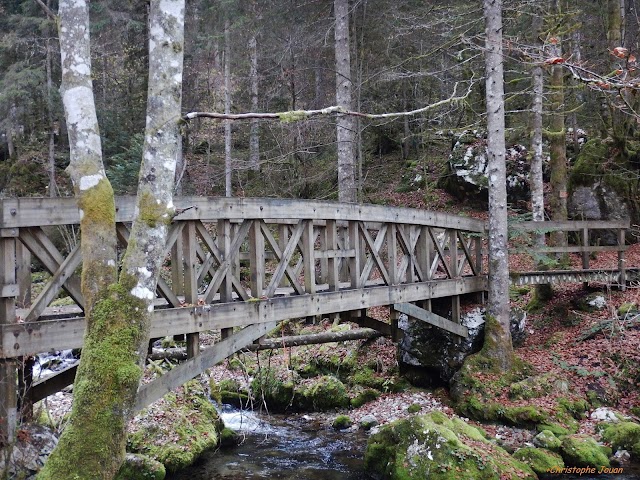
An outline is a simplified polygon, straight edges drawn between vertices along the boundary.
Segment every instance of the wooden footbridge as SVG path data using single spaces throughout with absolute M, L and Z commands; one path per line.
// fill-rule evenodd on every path
M 272 199 L 180 197 L 174 200 L 179 214 L 171 225 L 166 250 L 165 268 L 158 284 L 151 338 L 186 335 L 187 361 L 140 389 L 136 408 L 142 408 L 234 353 L 251 346 L 284 320 L 322 316 L 337 316 L 398 339 L 397 320 L 400 312 L 466 337 L 466 328 L 459 324 L 461 295 L 481 295 L 488 288 L 485 262 L 486 222 L 462 216 L 387 206 Z M 85 323 L 79 273 L 82 258 L 77 240 L 79 212 L 74 198 L 20 198 L 0 200 L 0 432 L 10 436 L 20 410 L 72 383 L 75 372 L 71 369 L 44 380 L 32 378 L 32 356 L 43 352 L 82 347 Z M 556 249 L 546 248 L 546 252 L 575 252 L 583 254 L 583 271 L 520 272 L 511 276 L 515 284 L 565 281 L 609 281 L 624 286 L 627 273 L 624 261 L 624 222 L 566 222 L 545 224 L 546 231 L 578 231 L 581 245 Z M 117 199 L 117 235 L 121 245 L 126 247 L 136 199 L 123 196 Z M 611 249 L 618 251 L 618 266 L 607 271 L 589 269 L 588 258 L 591 253 Z M 619 244 L 611 247 L 592 245 L 590 232 L 594 229 L 615 229 Z M 46 270 L 52 276 L 32 301 L 31 269 Z M 451 304 L 449 319 L 431 313 L 431 299 L 448 298 Z M 391 312 L 390 324 L 368 317 L 367 308 L 389 305 Z M 200 332 L 221 331 L 220 341 L 204 349 L 200 345 Z M 56 308 L 50 306 L 63 290 L 75 305 Z M 520 230 L 537 231 L 539 225 L 520 224 Z

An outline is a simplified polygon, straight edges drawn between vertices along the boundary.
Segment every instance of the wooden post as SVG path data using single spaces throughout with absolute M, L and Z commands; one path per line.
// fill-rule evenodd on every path
M 15 359 L 0 358 L 0 441 L 13 442 L 17 425 L 18 416 L 17 377 L 16 363 Z M 15 238 L 17 234 L 17 229 L 0 230 L 0 289 L 17 289 L 15 273 L 16 264 L 15 249 Z M 17 322 L 16 315 L 16 298 L 7 293 L 0 296 L 0 324 L 12 324 Z
M 474 238 L 474 254 L 476 265 L 476 270 L 480 276 L 483 272 L 483 238 L 478 236 Z M 485 290 L 477 293 L 478 296 L 477 301 L 482 304 L 486 303 L 485 302 Z
M 185 303 L 195 305 L 198 303 L 197 275 L 196 230 L 195 222 L 189 220 L 183 230 L 182 237 L 184 276 L 184 285 Z M 192 358 L 199 354 L 199 333 L 186 333 L 186 346 L 187 358 Z
M 265 276 L 265 243 L 261 228 L 261 220 L 255 219 L 250 228 L 249 238 L 250 248 L 249 257 L 250 255 L 250 275 L 251 295 L 255 298 L 259 298 L 263 295 Z
M 458 258 L 457 231 L 452 228 L 449 232 L 449 255 L 450 267 L 452 278 L 459 278 L 461 274 L 459 270 Z M 460 323 L 460 314 L 461 310 L 460 305 L 460 295 L 454 295 L 451 297 L 452 305 L 452 322 Z
M 183 248 L 183 235 L 178 235 L 175 242 L 172 246 L 170 255 L 171 261 L 171 269 L 172 289 L 176 296 L 184 298 L 185 291 L 184 286 L 184 271 Z M 173 335 L 174 341 L 181 341 L 185 339 L 184 334 Z M 149 346 L 149 350 L 152 351 L 152 340 Z
M 223 256 L 222 261 L 226 260 L 231 254 L 231 233 L 232 229 L 230 220 L 226 219 L 218 220 L 217 228 L 218 230 L 218 247 Z M 220 302 L 224 303 L 232 301 L 232 266 L 225 276 L 220 287 Z M 222 339 L 225 339 L 231 336 L 233 332 L 233 328 L 222 328 L 221 333 Z
M 585 249 L 582 253 L 582 269 L 589 269 L 590 263 L 589 253 L 586 249 L 589 245 L 589 228 L 582 228 L 582 245 Z M 588 288 L 588 282 L 583 282 L 583 288 Z
M 327 279 L 329 291 L 335 291 L 339 290 L 339 282 L 338 259 L 335 255 L 330 255 L 328 259 L 328 272 Z M 335 252 L 338 248 L 337 235 L 337 226 L 335 220 L 327 220 L 325 233 L 326 235 L 326 251 L 331 251 Z
M 397 239 L 396 232 L 397 226 L 393 222 L 388 225 L 386 237 L 387 249 L 388 272 L 391 286 L 399 283 L 398 276 L 398 272 L 396 255 L 397 251 Z
M 289 239 L 289 227 L 285 224 L 279 224 L 278 227 L 278 245 L 281 252 L 284 252 L 287 246 Z M 280 287 L 288 287 L 289 283 L 287 276 L 284 274 L 280 282 Z
M 17 299 L 17 308 L 27 308 L 31 306 L 31 253 L 22 243 L 22 242 L 16 239 L 16 275 L 19 288 L 19 295 Z
M 31 357 L 22 357 L 23 361 L 21 365 L 18 366 L 18 405 L 21 421 L 29 421 L 33 420 L 33 374 L 34 358 L 30 356 Z
M 618 245 L 620 249 L 618 252 L 618 259 L 619 281 L 621 290 L 624 291 L 626 290 L 626 262 L 624 249 L 625 243 L 626 232 L 624 228 L 620 228 L 618 231 Z

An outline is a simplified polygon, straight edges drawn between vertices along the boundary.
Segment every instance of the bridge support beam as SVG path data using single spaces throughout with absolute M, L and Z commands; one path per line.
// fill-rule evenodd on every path
M 15 244 L 17 236 L 17 229 L 2 229 L 0 233 L 0 290 L 4 293 L 0 297 L 0 325 L 16 323 L 16 300 L 17 292 L 6 287 L 16 286 L 16 264 L 15 257 L 16 249 Z M 13 442 L 15 435 L 18 418 L 17 372 L 18 359 L 1 358 L 0 363 L 0 442 Z

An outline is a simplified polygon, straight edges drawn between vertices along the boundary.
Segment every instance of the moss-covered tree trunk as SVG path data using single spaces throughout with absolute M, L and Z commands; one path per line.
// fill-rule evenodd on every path
M 488 141 L 487 145 L 488 155 L 489 201 L 489 274 L 488 317 L 485 328 L 485 339 L 483 354 L 493 360 L 496 368 L 506 371 L 511 368 L 513 357 L 513 350 L 510 332 L 509 307 L 509 288 L 507 216 L 505 124 L 504 107 L 504 89 L 502 39 L 502 0 L 484 0 L 484 8 L 486 40 L 485 64 L 486 68 L 486 98 Z
M 173 214 L 172 193 L 179 142 L 178 122 L 180 117 L 184 15 L 184 0 L 152 0 L 150 5 L 149 54 L 149 85 L 146 136 L 139 185 L 137 214 L 119 278 L 117 274 L 114 194 L 104 172 L 91 80 L 88 4 L 86 0 L 61 0 L 59 6 L 59 30 L 63 71 L 62 92 L 71 149 L 71 163 L 69 168 L 82 214 L 81 220 L 83 263 L 82 286 L 86 307 L 87 331 L 74 388 L 74 401 L 71 416 L 56 448 L 37 478 L 49 480 L 113 479 L 125 457 L 126 425 L 131 416 L 146 352 L 155 289 L 169 222 Z

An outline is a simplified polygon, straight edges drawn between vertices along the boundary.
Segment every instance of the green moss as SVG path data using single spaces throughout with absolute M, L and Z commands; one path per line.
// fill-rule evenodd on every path
M 158 202 L 155 197 L 150 192 L 144 191 L 138 198 L 139 217 L 149 228 L 154 228 L 159 224 L 163 224 L 167 225 L 171 222 L 173 214 L 164 204 Z
M 86 226 L 98 225 L 105 226 L 111 226 L 115 224 L 115 206 L 113 189 L 109 181 L 105 179 L 99 181 L 95 187 L 85 190 L 79 198 L 79 207 L 83 212 L 82 226 Z
M 341 408 L 349 406 L 350 402 L 345 385 L 336 377 L 327 375 L 316 378 L 312 384 L 301 391 L 300 395 L 297 399 L 299 408 L 303 409 L 307 409 L 311 408 L 317 411 L 326 411 L 335 408 Z
M 507 479 L 536 478 L 528 466 L 510 457 L 507 452 L 488 441 L 480 431 L 458 419 L 451 420 L 440 412 L 433 412 L 426 415 L 413 417 L 395 422 L 382 428 L 379 432 L 370 437 L 365 455 L 365 469 L 371 473 L 386 478 L 405 480 L 422 480 L 426 478 L 440 480 L 467 479 Z
M 215 409 L 208 399 L 201 385 L 196 380 L 186 383 L 178 394 L 171 394 L 164 397 L 165 404 L 161 409 L 171 412 L 171 422 L 166 424 L 149 421 L 141 421 L 136 424 L 137 429 L 128 436 L 128 448 L 133 452 L 145 454 L 164 464 L 168 471 L 176 471 L 190 465 L 206 450 L 213 448 L 218 444 L 218 432 L 223 428 Z
M 618 308 L 618 315 L 623 317 L 631 313 L 634 313 L 638 311 L 638 307 L 636 303 L 632 302 L 623 302 Z
M 381 395 L 378 391 L 371 389 L 366 389 L 360 393 L 358 393 L 355 397 L 351 399 L 351 406 L 354 408 L 358 408 L 367 403 L 377 399 Z
M 278 412 L 283 412 L 291 405 L 294 394 L 294 386 L 292 382 L 279 379 L 273 369 L 261 369 L 251 383 L 251 388 L 254 396 L 259 402 L 263 402 L 271 411 Z
M 299 110 L 300 111 L 281 112 L 277 113 L 279 120 L 284 123 L 291 123 L 306 119 L 308 115 L 305 111 Z
M 163 480 L 166 475 L 166 470 L 163 464 L 147 456 L 138 454 L 127 454 L 125 461 L 120 468 L 114 480 Z
M 537 430 L 541 432 L 543 431 L 547 431 L 557 436 L 561 436 L 568 435 L 572 433 L 569 429 L 557 423 L 553 422 L 546 422 L 540 424 L 536 426 Z
M 540 474 L 546 474 L 553 468 L 558 468 L 560 469 L 564 467 L 564 462 L 559 454 L 550 451 L 542 448 L 529 447 L 525 447 L 517 450 L 513 455 L 514 458 L 530 466 L 535 473 Z
M 588 435 L 567 435 L 562 439 L 561 450 L 561 454 L 566 464 L 571 466 L 584 467 L 606 467 L 611 466 L 607 457 L 611 454 L 611 450 L 597 444 L 595 440 Z
M 508 407 L 503 410 L 502 417 L 510 423 L 517 426 L 532 426 L 547 421 L 549 417 L 548 413 L 545 412 L 534 406 L 519 406 L 515 407 Z
M 535 436 L 533 441 L 534 445 L 535 445 L 544 449 L 555 451 L 559 450 L 561 444 L 561 440 L 557 438 L 555 434 L 549 430 L 543 430 Z
M 614 450 L 623 449 L 627 450 L 633 453 L 634 457 L 640 458 L 640 424 L 632 422 L 621 422 L 617 423 L 606 424 L 602 432 L 602 439 L 610 444 Z
M 373 388 L 377 390 L 383 390 L 384 388 L 385 378 L 377 376 L 373 370 L 365 367 L 354 374 L 350 377 L 350 383 L 367 387 Z
M 241 440 L 240 436 L 234 431 L 228 428 L 224 428 L 220 433 L 220 441 L 219 443 L 221 448 L 227 448 L 234 447 L 240 444 Z
M 413 403 L 407 407 L 407 412 L 411 414 L 418 413 L 422 408 L 419 404 Z
M 349 416 L 345 415 L 339 415 L 333 420 L 332 425 L 332 427 L 337 430 L 342 430 L 351 427 L 353 423 Z
M 578 420 L 584 418 L 586 413 L 590 407 L 588 402 L 584 399 L 571 400 L 564 398 L 559 398 L 558 403 L 564 410 Z

